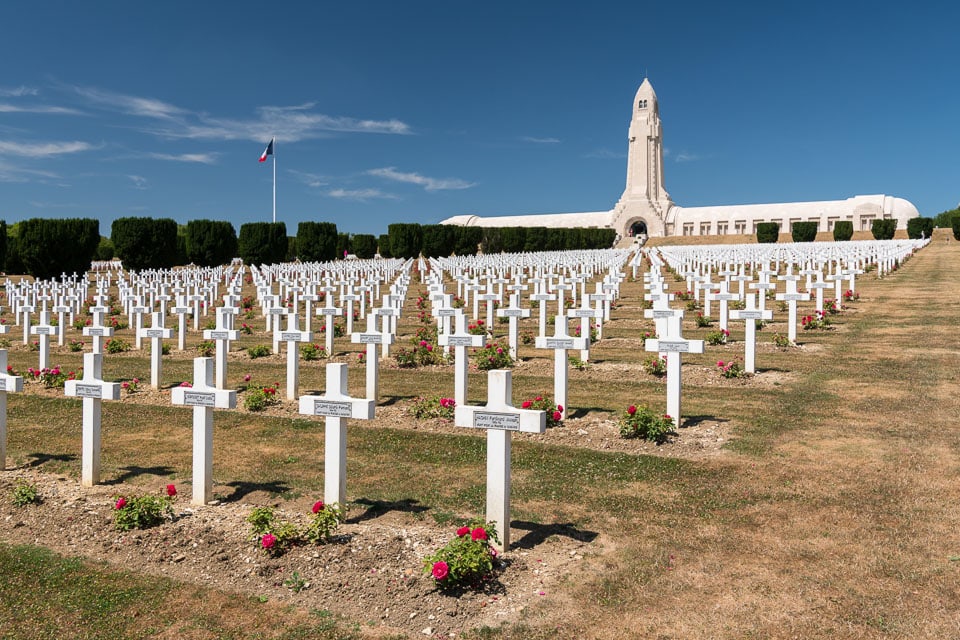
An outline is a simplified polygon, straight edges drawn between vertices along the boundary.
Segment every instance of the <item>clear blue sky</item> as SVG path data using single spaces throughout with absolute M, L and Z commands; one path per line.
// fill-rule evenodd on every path
M 390 222 L 432 223 L 457 214 L 501 215 L 608 210 L 624 188 L 628 122 L 634 93 L 646 74 L 658 95 L 667 151 L 665 181 L 674 201 L 683 206 L 831 199 L 878 193 L 905 197 L 927 216 L 957 206 L 960 199 L 960 4 L 952 2 L 498 2 L 425 1 L 331 2 L 3 2 L 4 62 L 0 82 L 0 217 L 10 223 L 32 217 L 100 217 L 103 236 L 117 216 L 209 218 L 241 223 L 270 220 L 272 166 L 256 161 L 272 136 L 277 136 L 278 216 L 293 236 L 299 220 L 329 220 L 348 233 L 383 233 Z

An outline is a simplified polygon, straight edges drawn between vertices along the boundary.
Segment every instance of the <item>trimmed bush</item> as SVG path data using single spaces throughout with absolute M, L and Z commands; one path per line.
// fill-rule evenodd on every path
M 381 234 L 378 238 L 378 253 L 383 258 L 392 258 L 393 254 L 391 248 L 389 234 Z
M 448 256 L 453 252 L 456 242 L 456 234 L 458 227 L 447 225 L 436 224 L 434 225 L 424 225 L 421 227 L 422 235 L 422 253 L 424 257 L 444 257 Z
M 955 240 L 960 240 L 960 217 L 955 217 L 952 222 L 952 229 Z
M 416 223 L 396 223 L 388 225 L 388 233 L 391 253 L 394 258 L 414 258 L 420 255 L 422 244 L 422 229 L 420 224 Z
M 932 218 L 916 217 L 908 220 L 907 225 L 907 234 L 910 239 L 930 238 L 932 234 L 934 226 L 934 221 Z
M 507 253 L 519 253 L 524 251 L 525 245 L 525 241 L 527 230 L 525 227 L 502 227 L 500 235 L 502 250 Z
M 960 208 L 949 210 L 940 213 L 933 218 L 935 227 L 940 228 L 952 228 L 954 219 L 960 218 Z
M 238 253 L 245 263 L 249 265 L 274 264 L 283 262 L 287 256 L 288 244 L 285 223 L 281 222 L 275 223 L 246 223 L 241 226 L 238 241 Z
M 95 253 L 94 259 L 100 261 L 107 261 L 112 260 L 115 254 L 114 247 L 110 239 L 101 236 L 97 249 Z
M 454 236 L 454 253 L 459 256 L 476 255 L 483 240 L 483 229 L 480 227 L 454 227 L 455 231 Z
M 501 229 L 498 227 L 484 227 L 482 230 L 482 238 L 481 243 L 483 254 L 492 254 L 502 252 Z
M 17 223 L 17 249 L 20 264 L 27 273 L 39 279 L 47 279 L 58 277 L 62 274 L 86 273 L 100 243 L 99 222 L 95 219 L 47 219 L 33 218 Z
M 144 217 L 125 217 L 114 220 L 111 227 L 111 241 L 114 247 L 115 255 L 122 260 L 126 269 L 140 270 L 149 268 L 166 269 L 175 266 L 177 251 L 177 223 L 170 218 L 156 219 Z
M 352 247 L 350 234 L 343 232 L 337 234 L 336 238 L 335 259 L 343 259 L 348 254 L 352 253 Z
M 874 239 L 879 240 L 889 240 L 894 238 L 897 223 L 895 219 L 876 219 L 872 221 L 871 230 Z
M 776 243 L 779 235 L 779 223 L 773 222 L 763 222 L 757 224 L 757 228 L 756 235 L 758 243 Z
M 377 242 L 376 237 L 371 234 L 356 234 L 351 237 L 353 252 L 359 259 L 370 259 L 374 257 L 377 251 Z
M 833 233 L 833 237 L 835 241 L 848 241 L 852 238 L 853 232 L 853 222 L 849 220 L 845 220 L 843 221 L 837 221 L 834 226 Z
M 818 230 L 819 224 L 818 222 L 808 221 L 804 221 L 800 222 L 794 222 L 791 228 L 792 238 L 794 242 L 811 242 L 815 241 L 816 235 Z
M 339 256 L 337 251 L 338 233 L 336 224 L 329 222 L 306 221 L 299 223 L 296 238 L 297 257 L 303 262 L 313 262 L 330 261 Z
M 185 228 L 185 247 L 186 259 L 194 264 L 204 267 L 218 266 L 228 264 L 237 256 L 237 234 L 232 224 L 228 221 L 220 221 L 201 219 L 188 222 Z

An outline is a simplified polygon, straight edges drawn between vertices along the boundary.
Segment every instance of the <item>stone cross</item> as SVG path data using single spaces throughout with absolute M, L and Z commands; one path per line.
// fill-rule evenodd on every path
M 755 365 L 756 321 L 761 321 L 772 320 L 773 315 L 772 311 L 762 310 L 755 306 L 756 294 L 747 294 L 745 310 L 733 310 L 729 313 L 733 320 L 745 320 L 745 361 L 744 370 L 749 373 L 755 373 Z
M 5 470 L 6 454 L 7 432 L 7 393 L 21 393 L 23 390 L 23 378 L 20 376 L 12 375 L 7 372 L 7 349 L 0 349 L 0 471 Z
M 589 344 L 589 339 L 582 336 L 578 338 L 572 337 L 567 334 L 567 319 L 563 316 L 555 316 L 555 329 L 553 337 L 536 337 L 535 344 L 536 348 L 554 350 L 554 402 L 563 408 L 562 413 L 565 418 L 568 411 L 567 393 L 568 389 L 569 365 L 567 351 L 574 349 L 586 349 Z
M 191 308 L 186 305 L 186 299 L 183 297 L 179 297 L 177 306 L 172 307 L 172 313 L 178 315 L 178 350 L 183 351 L 186 345 L 186 317 L 192 313 Z
M 509 306 L 498 310 L 497 317 L 507 317 L 509 322 L 508 335 L 508 341 L 511 359 L 518 359 L 518 322 L 519 318 L 526 318 L 530 317 L 530 309 L 520 308 L 519 294 L 515 293 L 510 295 Z
M 141 332 L 143 325 L 143 316 L 150 312 L 150 308 L 142 305 L 143 304 L 136 304 L 130 308 L 132 322 L 129 323 L 134 330 L 135 338 L 135 346 L 138 350 L 142 348 L 142 340 L 143 336 Z
M 41 310 L 39 324 L 30 327 L 30 333 L 39 336 L 39 367 L 41 370 L 49 368 L 49 360 L 50 336 L 57 332 L 57 327 L 50 325 L 49 312 Z
M 238 340 L 240 331 L 226 328 L 226 323 L 227 313 L 222 312 L 224 308 L 220 308 L 217 313 L 217 321 L 216 328 L 212 330 L 203 330 L 203 338 L 206 340 L 214 340 L 216 344 L 215 360 L 216 366 L 215 376 L 217 389 L 225 389 L 227 370 L 227 354 L 229 350 L 229 344 L 230 340 Z
M 394 342 L 394 336 L 388 332 L 376 330 L 377 316 L 371 313 L 367 318 L 367 328 L 366 332 L 351 333 L 351 343 L 366 344 L 366 399 L 372 399 L 376 403 L 379 399 L 379 352 L 377 348 L 377 344 L 390 343 Z
M 34 305 L 24 304 L 19 307 L 19 312 L 22 318 L 23 338 L 23 344 L 28 345 L 30 341 L 31 314 L 35 311 Z
M 707 291 L 707 296 L 713 300 L 719 301 L 719 326 L 720 330 L 728 330 L 728 305 L 729 301 L 738 299 L 739 295 L 728 292 L 728 284 L 726 280 L 722 280 L 719 284 L 719 290 L 715 293 Z
M 586 346 L 581 349 L 581 354 L 580 359 L 585 362 L 589 361 L 590 331 L 590 319 L 595 318 L 599 324 L 602 317 L 602 310 L 598 310 L 590 306 L 590 302 L 588 298 L 583 298 L 581 307 L 571 309 L 567 312 L 567 316 L 580 319 L 580 336 L 587 339 Z
M 65 342 L 65 332 L 68 314 L 72 315 L 72 307 L 65 304 L 62 296 L 61 296 L 58 304 L 52 308 L 53 312 L 58 314 L 58 324 L 57 328 L 58 344 L 60 346 L 64 346 Z
M 807 288 L 810 289 L 815 290 L 816 311 L 823 313 L 824 290 L 833 286 L 832 284 L 823 280 L 823 275 L 821 271 L 817 270 L 816 273 L 817 278 L 815 282 L 811 283 Z
M 371 314 L 378 318 L 381 324 L 382 330 L 390 335 L 394 335 L 392 328 L 391 318 L 399 317 L 399 311 L 393 306 L 384 306 L 371 309 Z M 393 342 L 381 342 L 381 353 L 384 358 L 389 357 L 390 346 Z
M 547 302 L 554 300 L 557 297 L 553 294 L 548 293 L 542 289 L 538 289 L 538 292 L 531 295 L 529 300 L 538 302 L 539 320 L 539 331 L 538 335 L 542 337 L 546 335 L 547 315 Z
M 224 390 L 212 386 L 214 365 L 213 358 L 194 358 L 193 386 L 180 386 L 171 390 L 171 404 L 193 407 L 193 427 L 192 494 L 191 504 L 201 506 L 211 501 L 213 496 L 213 408 L 232 409 L 236 407 L 237 394 L 236 390 Z
M 298 330 L 299 318 L 296 313 L 287 314 L 287 329 L 281 332 L 280 340 L 286 343 L 287 356 L 286 377 L 286 400 L 294 400 L 298 397 L 299 385 L 299 351 L 298 344 L 312 342 L 312 332 Z
M 102 377 L 102 354 L 90 353 L 83 356 L 84 365 L 82 380 L 66 380 L 64 388 L 65 395 L 82 398 L 83 421 L 82 426 L 82 448 L 81 485 L 88 487 L 98 484 L 100 480 L 100 462 L 101 444 L 102 400 L 118 400 L 120 396 L 120 384 L 115 382 L 103 382 Z
M 325 394 L 321 396 L 301 396 L 299 400 L 299 413 L 304 415 L 325 416 L 324 501 L 328 504 L 338 504 L 342 506 L 346 504 L 346 461 L 347 427 L 346 420 L 350 418 L 368 420 L 374 418 L 375 404 L 374 399 L 359 399 L 348 396 L 348 369 L 345 363 L 327 363 L 326 368 L 326 379 Z
M 793 276 L 789 267 L 788 268 L 787 274 L 779 278 L 786 281 L 786 289 L 785 293 L 779 293 L 775 296 L 778 301 L 785 301 L 788 305 L 788 339 L 792 342 L 796 342 L 797 308 L 797 301 L 806 301 L 810 299 L 809 293 L 797 293 L 797 283 L 799 276 Z
M 325 305 L 316 310 L 316 316 L 325 316 L 325 324 L 324 328 L 325 338 L 325 349 L 330 357 L 334 356 L 333 348 L 334 330 L 334 320 L 336 316 L 343 315 L 343 309 L 336 307 L 333 303 L 332 292 L 325 297 Z
M 453 307 L 453 295 L 440 293 L 435 296 L 439 302 L 432 304 L 431 315 L 437 318 L 438 326 L 438 333 L 443 334 L 450 333 L 450 318 L 456 316 L 459 310 Z M 449 347 L 448 345 L 444 347 L 444 354 L 449 354 Z
M 546 412 L 514 408 L 512 404 L 512 372 L 508 370 L 490 370 L 488 374 L 487 404 L 482 406 L 458 405 L 455 409 L 455 425 L 459 427 L 487 429 L 487 461 L 486 520 L 495 522 L 500 541 L 498 549 L 502 551 L 510 547 L 511 432 L 516 431 L 544 434 L 546 426 Z
M 476 298 L 486 303 L 486 325 L 489 330 L 493 330 L 494 304 L 500 301 L 500 296 L 493 291 L 493 283 L 488 281 L 487 288 L 487 292 L 476 296 Z
M 172 338 L 173 336 L 173 328 L 164 328 L 164 313 L 155 311 L 152 315 L 152 326 L 148 328 L 141 328 L 138 332 L 141 338 L 149 338 L 151 342 L 151 387 L 156 390 L 160 388 L 162 365 L 162 353 L 163 349 L 162 340 Z
M 679 317 L 668 318 L 667 335 L 654 339 L 646 339 L 645 344 L 646 351 L 666 352 L 667 356 L 667 415 L 673 418 L 677 426 L 681 426 L 681 353 L 704 353 L 704 340 L 685 340 L 681 334 L 681 321 Z
M 684 316 L 684 311 L 679 309 L 671 309 L 665 301 L 658 301 L 654 303 L 654 308 L 644 310 L 644 317 L 650 319 L 654 319 L 655 328 L 655 332 L 658 337 L 667 335 L 669 322 L 671 318 L 677 318 L 682 320 Z M 667 352 L 659 352 L 659 357 L 665 357 Z
M 437 341 L 441 345 L 454 347 L 454 370 L 455 374 L 454 387 L 454 398 L 457 407 L 466 403 L 467 394 L 468 358 L 466 352 L 466 347 L 483 347 L 485 340 L 485 335 L 473 335 L 466 330 L 466 317 L 461 310 L 457 310 L 462 312 L 455 314 L 455 331 L 450 334 L 440 334 Z
M 83 328 L 82 332 L 84 336 L 92 337 L 92 353 L 99 354 L 103 353 L 104 338 L 108 338 L 112 336 L 114 331 L 112 327 L 104 325 L 104 316 L 109 308 L 101 305 L 89 307 L 92 315 L 92 324 Z

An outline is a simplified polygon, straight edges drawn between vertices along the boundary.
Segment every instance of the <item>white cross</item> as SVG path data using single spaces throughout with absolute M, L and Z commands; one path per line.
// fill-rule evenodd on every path
M 333 357 L 334 321 L 335 317 L 343 314 L 343 309 L 334 306 L 332 292 L 325 297 L 325 305 L 316 310 L 316 316 L 325 316 L 325 324 L 324 328 L 325 338 L 325 347 L 329 355 Z
M 730 313 L 731 319 L 745 321 L 745 371 L 749 373 L 755 373 L 755 363 L 756 321 L 772 320 L 773 316 L 772 311 L 760 309 L 755 306 L 756 294 L 747 294 L 745 309 L 741 310 L 732 310 Z
M 580 332 L 581 336 L 587 339 L 586 346 L 581 349 L 581 354 L 580 359 L 586 362 L 589 360 L 590 332 L 590 318 L 596 318 L 599 323 L 603 311 L 598 311 L 590 306 L 589 299 L 583 298 L 581 307 L 570 309 L 567 313 L 568 317 L 580 319 Z
M 577 338 L 567 335 L 567 319 L 563 316 L 555 316 L 555 329 L 553 337 L 536 337 L 535 342 L 535 347 L 541 349 L 554 349 L 554 400 L 556 404 L 563 407 L 564 418 L 568 411 L 568 403 L 567 396 L 568 388 L 569 366 L 567 351 L 574 349 L 586 349 L 589 344 L 589 338 L 581 337 Z
M 171 390 L 171 401 L 173 405 L 193 406 L 193 446 L 192 479 L 193 488 L 191 504 L 201 506 L 206 504 L 213 498 L 213 408 L 232 409 L 236 407 L 237 391 L 218 389 L 212 385 L 214 364 L 212 358 L 194 358 L 193 387 L 177 387 Z
M 64 303 L 62 295 L 59 301 L 60 303 L 52 308 L 53 312 L 58 313 L 58 325 L 57 329 L 58 343 L 59 346 L 64 346 L 65 342 L 65 330 L 67 322 L 67 314 L 71 313 L 73 307 L 63 304 Z
M 312 332 L 298 330 L 299 318 L 296 313 L 287 314 L 287 329 L 280 334 L 281 341 L 286 342 L 287 356 L 286 385 L 286 400 L 292 400 L 297 399 L 299 383 L 299 353 L 298 344 L 312 341 Z
M 454 356 L 455 384 L 454 398 L 457 407 L 466 403 L 467 394 L 468 358 L 466 352 L 466 347 L 483 347 L 485 340 L 485 335 L 475 335 L 468 332 L 466 328 L 466 317 L 459 308 L 455 318 L 455 329 L 453 333 L 446 333 L 438 335 L 438 343 L 444 347 L 454 346 Z
M 150 308 L 142 305 L 141 303 L 130 307 L 131 319 L 130 325 L 133 327 L 135 336 L 135 346 L 138 350 L 142 348 L 142 340 L 143 336 L 141 332 L 143 325 L 143 316 L 150 312 Z
M 530 296 L 531 302 L 535 301 L 538 303 L 539 319 L 539 333 L 538 335 L 542 337 L 546 335 L 547 315 L 547 302 L 554 300 L 556 297 L 555 295 L 547 292 L 538 285 L 538 291 Z
M 8 361 L 6 349 L 0 349 L 0 471 L 5 470 L 6 454 L 7 432 L 7 393 L 21 393 L 23 390 L 23 377 L 7 373 L 7 363 Z
M 82 380 L 66 380 L 64 388 L 65 396 L 82 397 L 83 420 L 82 425 L 82 448 L 81 485 L 89 487 L 98 484 L 100 480 L 100 469 L 102 400 L 118 400 L 120 396 L 120 383 L 104 382 L 102 378 L 102 354 L 90 353 L 83 356 L 84 367 Z
M 30 332 L 31 320 L 30 316 L 34 312 L 35 308 L 34 306 L 27 304 L 19 306 L 19 313 L 22 314 L 23 340 L 23 345 L 28 345 L 30 340 Z
M 816 293 L 815 297 L 816 301 L 816 311 L 823 313 L 823 305 L 824 297 L 823 293 L 824 289 L 830 288 L 833 285 L 823 280 L 823 275 L 821 271 L 816 270 L 817 280 L 808 286 L 808 289 L 813 289 Z
M 178 350 L 182 351 L 185 350 L 186 340 L 186 316 L 191 315 L 192 312 L 190 307 L 186 305 L 186 298 L 181 296 L 178 299 L 178 304 L 172 308 L 172 313 L 178 315 Z
M 90 312 L 93 318 L 91 325 L 84 327 L 82 332 L 84 336 L 88 336 L 93 338 L 92 345 L 92 353 L 97 354 L 102 354 L 103 350 L 104 338 L 108 338 L 112 336 L 114 332 L 112 327 L 104 325 L 104 314 L 110 309 L 106 306 L 98 305 L 90 307 Z
M 139 329 L 138 334 L 141 338 L 149 338 L 151 342 L 151 387 L 158 390 L 160 387 L 162 364 L 161 358 L 163 349 L 162 342 L 163 339 L 168 339 L 173 337 L 173 328 L 164 328 L 164 316 L 162 312 L 154 312 L 152 315 L 152 326 L 148 328 L 143 328 Z
M 807 301 L 811 298 L 808 293 L 797 293 L 797 283 L 799 276 L 792 275 L 792 268 L 788 267 L 787 273 L 779 278 L 786 281 L 786 289 L 785 293 L 779 293 L 775 296 L 778 301 L 786 301 L 788 305 L 788 339 L 792 342 L 796 342 L 797 308 L 797 301 Z
M 49 311 L 41 311 L 39 323 L 37 325 L 30 327 L 30 333 L 39 336 L 39 367 L 41 370 L 49 368 L 49 356 L 50 336 L 56 333 L 57 327 L 50 325 L 49 316 Z
M 367 399 L 379 401 L 379 352 L 377 348 L 377 344 L 390 343 L 394 342 L 394 336 L 387 332 L 376 330 L 377 316 L 371 313 L 367 318 L 367 328 L 366 332 L 351 333 L 351 342 L 357 344 L 366 344 L 366 385 L 365 394 Z
M 708 292 L 707 296 L 713 300 L 719 301 L 719 327 L 721 331 L 728 330 L 728 303 L 732 300 L 738 299 L 738 295 L 728 291 L 728 284 L 726 280 L 722 280 L 719 284 L 719 289 L 717 293 Z
M 518 322 L 519 318 L 529 318 L 531 313 L 530 309 L 520 308 L 519 293 L 515 293 L 510 295 L 510 303 L 508 307 L 497 310 L 497 317 L 507 317 L 509 321 L 508 336 L 508 341 L 511 359 L 518 359 Z
M 374 418 L 375 408 L 375 401 L 371 399 L 361 399 L 350 397 L 348 393 L 348 369 L 345 363 L 328 363 L 326 367 L 326 377 L 325 394 L 321 396 L 301 396 L 299 400 L 299 414 L 325 417 L 324 501 L 328 504 L 346 505 L 346 461 L 347 427 L 346 420 L 350 418 L 368 420 Z
M 544 434 L 546 426 L 546 414 L 542 411 L 518 409 L 512 405 L 512 372 L 508 370 L 490 370 L 488 374 L 487 404 L 482 406 L 458 405 L 455 409 L 455 424 L 459 427 L 487 429 L 487 463 L 486 520 L 495 522 L 500 541 L 499 551 L 509 548 L 510 540 L 511 432 L 516 431 Z
M 676 425 L 681 426 L 681 353 L 704 353 L 704 340 L 687 340 L 682 337 L 679 317 L 668 318 L 667 335 L 654 339 L 646 339 L 645 344 L 645 351 L 667 352 L 667 415 L 674 419 Z
M 227 315 L 221 307 L 217 314 L 217 324 L 215 329 L 202 331 L 204 340 L 214 340 L 216 344 L 215 360 L 216 364 L 216 389 L 225 389 L 227 370 L 227 354 L 229 350 L 229 341 L 239 339 L 239 331 L 226 328 L 225 324 Z

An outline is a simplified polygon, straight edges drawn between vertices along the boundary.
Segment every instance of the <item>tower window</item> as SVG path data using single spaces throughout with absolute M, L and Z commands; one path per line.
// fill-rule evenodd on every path
M 640 100 L 638 104 L 638 108 L 642 109 L 646 109 L 647 107 L 647 102 L 649 102 L 645 99 L 641 100 Z

